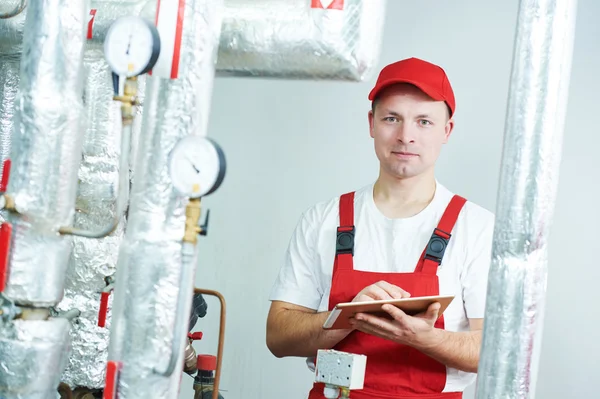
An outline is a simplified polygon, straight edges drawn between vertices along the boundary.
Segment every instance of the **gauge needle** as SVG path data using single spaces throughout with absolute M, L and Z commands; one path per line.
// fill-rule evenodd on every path
M 193 168 L 196 172 L 196 173 L 200 173 L 199 169 L 198 169 L 192 161 L 190 161 L 190 163 Z
M 129 55 L 129 53 L 131 45 L 131 41 L 132 35 L 130 35 L 127 49 L 126 54 Z

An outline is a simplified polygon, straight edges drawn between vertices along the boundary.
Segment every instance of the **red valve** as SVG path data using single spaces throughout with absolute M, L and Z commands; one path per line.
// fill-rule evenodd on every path
M 211 355 L 198 355 L 197 360 L 197 368 L 198 370 L 209 371 L 214 371 L 216 370 L 217 360 L 215 356 Z
M 117 392 L 118 376 L 120 371 L 122 367 L 122 363 L 117 361 L 108 361 L 107 365 L 106 378 L 106 382 L 103 397 L 103 399 L 117 399 Z
M 10 175 L 11 164 L 11 160 L 10 159 L 6 159 L 3 164 L 3 167 L 2 176 L 0 180 L 0 192 L 2 193 L 6 192 L 8 186 Z
M 188 333 L 188 338 L 189 338 L 194 341 L 197 340 L 201 340 L 203 337 L 203 333 L 201 332 L 196 332 L 192 333 Z
M 8 265 L 10 248 L 12 233 L 12 227 L 10 223 L 5 222 L 0 225 L 0 292 L 3 292 L 5 288 L 8 275 Z
M 108 303 L 110 295 L 110 291 L 103 291 L 101 294 L 101 299 L 99 312 L 98 319 L 98 326 L 101 327 L 105 327 L 106 320 L 108 309 Z

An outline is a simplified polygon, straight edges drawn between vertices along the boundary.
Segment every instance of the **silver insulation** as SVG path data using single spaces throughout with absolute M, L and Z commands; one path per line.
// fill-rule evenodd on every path
M 134 3 L 92 2 L 91 8 L 96 10 L 92 39 L 87 41 L 84 57 L 86 80 L 84 100 L 88 122 L 83 145 L 82 159 L 78 174 L 79 182 L 76 202 L 75 227 L 95 231 L 103 228 L 113 220 L 118 196 L 125 195 L 128 199 L 129 193 L 119 193 L 119 160 L 121 156 L 121 103 L 113 100 L 113 87 L 111 71 L 104 58 L 103 38 L 113 21 L 124 15 L 140 15 L 151 18 L 154 12 L 154 1 L 143 0 Z M 111 317 L 111 310 L 107 314 L 106 327 L 98 327 L 98 315 L 100 304 L 100 294 L 105 285 L 105 278 L 115 276 L 119 247 L 123 238 L 126 220 L 122 219 L 121 224 L 107 238 L 95 239 L 73 236 L 73 247 L 68 266 L 64 298 L 57 308 L 62 311 L 77 309 L 82 311 L 70 332 L 72 343 L 72 350 L 61 381 L 73 387 L 100 388 L 104 387 Z M 144 97 L 146 77 L 141 75 L 138 79 L 138 99 L 141 104 L 136 108 L 133 126 L 131 151 L 128 155 L 131 163 L 129 173 L 132 178 L 133 161 L 141 128 L 141 117 Z M 142 15 L 142 11 L 147 9 L 146 15 Z
M 58 386 L 60 382 L 60 374 L 57 370 L 62 370 L 65 366 L 69 349 L 68 331 L 70 327 L 69 321 L 61 318 L 45 320 L 16 320 L 8 325 L 0 326 L 0 399 L 55 399 Z
M 343 0 L 344 10 L 311 8 L 311 0 L 227 0 L 218 55 L 217 76 L 253 76 L 292 79 L 316 79 L 359 81 L 369 78 L 379 59 L 385 19 L 386 0 Z M 323 1 L 326 5 L 332 1 Z
M 478 371 L 477 398 L 534 398 L 543 323 L 547 270 L 548 238 L 553 217 L 558 181 L 570 75 L 575 22 L 576 0 L 522 0 L 520 4 L 508 105 L 492 258 L 492 266 L 490 270 L 482 348 Z
M 12 18 L 6 19 L 0 19 L 0 177 L 2 174 L 4 165 L 3 164 L 4 160 L 10 157 L 11 138 L 14 121 L 15 106 L 17 93 L 19 88 L 20 72 L 20 59 L 22 51 L 23 28 L 25 21 L 25 11 Z M 18 3 L 14 3 L 10 9 L 13 10 Z
M 83 76 L 82 61 L 88 4 L 84 1 L 50 0 L 31 1 L 26 10 L 19 92 L 16 103 L 16 112 L 11 151 L 12 167 L 8 193 L 13 196 L 20 214 L 10 213 L 7 218 L 13 225 L 14 234 L 9 263 L 9 273 L 5 294 L 19 305 L 52 306 L 59 302 L 63 294 L 65 274 L 71 248 L 71 238 L 58 235 L 57 230 L 60 226 L 69 226 L 73 221 L 78 171 L 83 135 Z
M 209 109 L 223 8 L 222 1 L 208 0 L 190 0 L 185 5 L 179 79 L 173 80 L 148 76 L 142 129 L 135 167 L 136 174 L 130 195 L 129 219 L 124 241 L 120 248 L 117 270 L 109 351 L 109 360 L 122 362 L 123 368 L 119 377 L 119 398 L 144 397 L 177 398 L 182 371 L 183 351 L 192 303 L 194 266 L 192 262 L 182 269 L 182 241 L 185 224 L 185 200 L 173 188 L 169 173 L 168 162 L 170 151 L 180 139 L 193 134 L 206 135 Z M 171 376 L 164 376 L 159 373 L 167 369 L 172 353 L 172 339 L 176 339 L 177 363 Z M 188 291 L 182 304 L 178 297 L 180 289 Z M 182 331 L 181 336 L 174 337 L 175 330 Z M 176 318 L 183 324 L 175 326 Z M 187 274 L 190 278 L 181 281 Z

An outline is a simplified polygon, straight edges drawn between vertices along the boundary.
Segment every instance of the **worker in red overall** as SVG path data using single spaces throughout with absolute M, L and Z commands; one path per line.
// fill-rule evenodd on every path
M 369 96 L 373 106 L 368 114 L 371 135 L 380 165 L 378 177 L 374 183 L 314 205 L 304 212 L 291 238 L 285 259 L 270 296 L 272 302 L 267 323 L 267 346 L 276 357 L 304 356 L 313 371 L 317 349 L 333 349 L 367 356 L 364 389 L 350 392 L 353 399 L 461 398 L 463 390 L 475 381 L 479 358 L 494 221 L 493 213 L 451 192 L 435 177 L 435 165 L 443 145 L 447 143 L 454 128 L 455 97 L 446 73 L 441 67 L 417 58 L 410 58 L 385 66 Z M 454 294 L 454 299 L 442 315 L 438 316 L 439 304 L 432 304 L 424 314 L 409 316 L 394 306 L 384 305 L 391 318 L 359 313 L 348 330 L 327 330 L 322 327 L 332 308 L 342 302 L 425 296 Z M 315 383 L 309 394 L 310 399 L 324 398 L 322 385 Z

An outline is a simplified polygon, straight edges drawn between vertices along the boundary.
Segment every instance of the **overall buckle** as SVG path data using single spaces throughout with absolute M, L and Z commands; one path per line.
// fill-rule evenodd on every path
M 441 264 L 445 251 L 448 245 L 451 234 L 439 229 L 440 228 L 435 228 L 433 233 L 428 243 L 425 255 L 425 259 L 431 260 Z
M 336 251 L 336 255 L 343 254 L 349 254 L 354 255 L 355 226 L 341 226 L 337 228 Z

